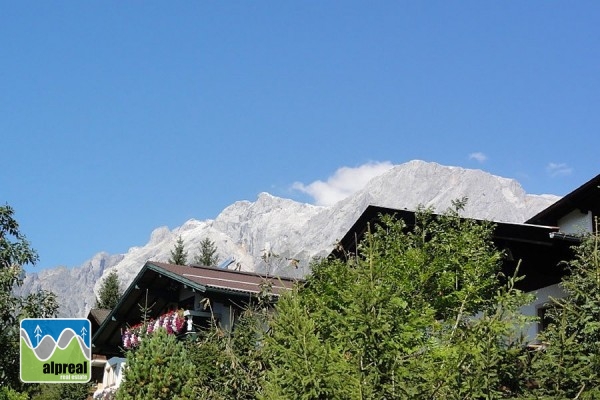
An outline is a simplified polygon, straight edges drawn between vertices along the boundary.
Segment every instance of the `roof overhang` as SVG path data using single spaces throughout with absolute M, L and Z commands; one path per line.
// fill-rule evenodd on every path
M 278 296 L 282 291 L 292 288 L 296 281 L 288 278 L 265 277 L 258 274 L 196 266 L 181 266 L 149 261 L 142 268 L 121 297 L 118 303 L 92 336 L 93 352 L 109 355 L 120 355 L 121 329 L 126 326 L 138 324 L 144 317 L 153 318 L 170 305 L 184 303 L 186 307 L 193 308 L 195 293 L 202 293 L 214 300 L 239 304 L 248 303 L 258 294 L 264 281 L 269 283 L 273 296 Z
M 535 224 L 556 224 L 558 220 L 572 211 L 577 209 L 583 212 L 591 210 L 595 210 L 597 215 L 600 205 L 600 174 L 593 178 L 534 216 L 525 222 Z
M 578 238 L 572 236 L 570 240 L 564 240 L 559 233 L 559 228 L 554 226 L 497 222 L 492 221 L 494 225 L 493 235 L 492 239 L 498 249 L 505 251 L 506 256 L 503 262 L 502 270 L 506 274 L 512 274 L 519 263 L 519 271 L 523 278 L 517 285 L 521 289 L 527 291 L 533 290 L 559 282 L 565 271 L 561 262 L 570 259 L 572 255 L 571 246 L 578 243 Z M 355 253 L 358 245 L 369 229 L 373 229 L 375 225 L 380 224 L 382 215 L 392 215 L 404 221 L 408 229 L 412 229 L 416 223 L 417 212 L 369 205 L 340 241 L 329 256 L 344 259 L 348 253 Z

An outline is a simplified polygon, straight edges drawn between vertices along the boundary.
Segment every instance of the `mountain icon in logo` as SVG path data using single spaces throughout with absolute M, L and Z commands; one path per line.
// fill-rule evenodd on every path
M 77 383 L 88 382 L 91 377 L 91 346 L 90 333 L 91 325 L 88 319 L 25 319 L 21 322 L 20 335 L 21 381 L 29 383 Z

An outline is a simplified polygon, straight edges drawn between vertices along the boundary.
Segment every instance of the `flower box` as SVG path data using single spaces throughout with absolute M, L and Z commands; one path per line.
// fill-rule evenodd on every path
M 149 320 L 145 323 L 141 323 L 127 328 L 122 335 L 122 341 L 124 349 L 129 349 L 137 347 L 144 336 L 149 335 L 161 328 L 166 330 L 168 334 L 180 334 L 184 329 L 185 323 L 184 310 L 176 310 L 165 313 L 154 319 Z

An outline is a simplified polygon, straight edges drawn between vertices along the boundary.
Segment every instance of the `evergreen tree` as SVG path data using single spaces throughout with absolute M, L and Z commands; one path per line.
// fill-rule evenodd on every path
M 300 297 L 297 292 L 284 295 L 277 304 L 277 316 L 271 324 L 272 334 L 268 339 L 264 357 L 271 366 L 267 371 L 263 384 L 264 394 L 261 398 L 265 400 L 290 399 L 308 400 L 313 399 L 361 399 L 361 384 L 355 364 L 349 360 L 343 346 L 336 340 L 323 340 L 318 326 L 306 308 L 302 306 Z
M 545 348 L 534 355 L 532 385 L 537 398 L 561 398 L 600 399 L 600 237 L 598 233 L 598 221 L 596 221 L 596 234 L 591 234 L 585 237 L 581 245 L 575 247 L 575 257 L 569 264 L 569 273 L 563 279 L 561 285 L 567 295 L 564 299 L 553 299 L 553 304 L 547 311 L 546 319 L 550 321 L 545 331 L 540 334 L 540 339 Z
M 502 254 L 491 244 L 493 225 L 459 218 L 459 211 L 464 203 L 457 202 L 454 209 L 439 217 L 420 209 L 414 229 L 408 230 L 405 224 L 390 217 L 382 217 L 382 224 L 368 233 L 360 244 L 358 255 L 349 255 L 346 261 L 325 259 L 317 263 L 303 288 L 288 298 L 284 296 L 277 305 L 270 336 L 265 340 L 265 359 L 268 363 L 264 384 L 265 399 L 286 398 L 311 399 L 399 399 L 408 398 L 453 399 L 498 398 L 516 395 L 521 389 L 520 382 L 510 375 L 523 358 L 520 328 L 526 321 L 517 309 L 531 299 L 513 287 L 514 279 L 502 286 L 497 278 Z
M 38 259 L 38 255 L 31 247 L 25 236 L 20 232 L 18 223 L 14 218 L 14 210 L 9 206 L 0 206 L 0 367 L 0 387 L 11 388 L 19 391 L 22 387 L 19 377 L 19 321 L 25 317 L 35 318 L 56 316 L 58 305 L 54 294 L 46 291 L 40 291 L 32 293 L 25 297 L 19 297 L 14 295 L 13 289 L 23 283 L 24 270 L 23 266 L 27 264 L 34 265 Z
M 96 300 L 96 308 L 108 309 L 112 309 L 116 306 L 122 295 L 122 293 L 120 289 L 118 276 L 115 271 L 111 271 L 106 277 L 103 282 L 100 288 L 98 297 Z
M 39 384 L 38 393 L 36 393 L 31 396 L 31 400 L 85 400 L 90 398 L 90 392 L 93 391 L 91 383 L 77 383 L 75 384 Z
M 196 263 L 205 266 L 217 266 L 219 259 L 218 255 L 216 254 L 217 250 L 215 243 L 208 238 L 206 238 L 201 241 L 200 246 L 200 252 L 197 256 L 195 260 Z
M 185 251 L 185 247 L 181 236 L 179 236 L 176 243 L 174 248 L 171 252 L 171 257 L 168 262 L 171 264 L 180 265 L 187 265 L 187 257 L 188 253 Z
M 124 374 L 124 380 L 116 394 L 116 400 L 158 399 L 171 400 L 191 400 L 197 398 L 193 393 L 192 384 L 197 374 L 196 367 L 190 360 L 183 344 L 173 335 L 168 335 L 165 329 L 161 328 L 151 335 L 144 337 L 138 348 L 128 351 L 126 355 L 127 361 L 127 367 Z

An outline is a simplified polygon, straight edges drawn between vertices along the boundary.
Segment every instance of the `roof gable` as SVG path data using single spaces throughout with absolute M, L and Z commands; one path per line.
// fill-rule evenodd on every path
M 520 261 L 519 272 L 525 277 L 516 284 L 521 289 L 527 291 L 533 290 L 559 282 L 565 270 L 560 262 L 571 258 L 571 247 L 574 243 L 572 236 L 560 235 L 558 227 L 537 225 L 494 222 L 493 241 L 498 249 L 503 250 L 509 255 L 503 261 L 502 270 L 507 275 L 512 275 Z M 348 253 L 356 253 L 357 247 L 369 228 L 381 222 L 380 215 L 394 215 L 405 222 L 409 230 L 416 224 L 416 212 L 412 211 L 387 208 L 369 205 L 354 224 L 339 242 L 329 256 L 344 259 Z
M 112 355 L 119 354 L 118 348 L 121 337 L 121 329 L 127 325 L 134 325 L 143 320 L 144 316 L 151 318 L 157 317 L 162 311 L 174 304 L 180 307 L 193 309 L 195 293 L 203 293 L 206 297 L 233 304 L 240 307 L 256 298 L 263 288 L 269 286 L 272 295 L 276 297 L 286 290 L 291 289 L 298 280 L 283 277 L 263 276 L 259 274 L 199 266 L 182 266 L 149 261 L 143 267 L 121 297 L 118 303 L 99 327 L 97 331 L 93 333 L 92 342 L 95 347 L 95 352 Z
M 558 221 L 563 217 L 575 210 L 579 210 L 583 212 L 591 211 L 594 216 L 600 215 L 600 174 L 593 178 L 565 196 L 550 206 L 540 212 L 525 222 L 528 224 L 551 225 L 558 225 Z

